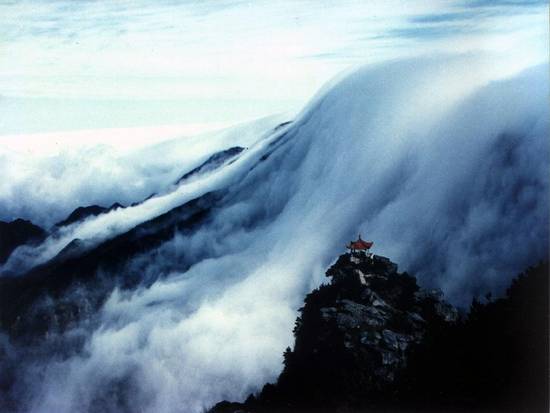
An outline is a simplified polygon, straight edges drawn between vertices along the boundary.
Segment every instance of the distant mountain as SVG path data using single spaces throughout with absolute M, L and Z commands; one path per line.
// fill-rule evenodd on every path
M 97 216 L 101 214 L 106 213 L 118 208 L 123 208 L 123 204 L 115 203 L 108 208 L 96 205 L 93 205 L 85 207 L 79 207 L 74 210 L 67 218 L 55 224 L 55 227 L 60 227 L 67 226 L 76 222 L 81 221 L 89 217 L 93 216 Z
M 174 184 L 178 185 L 194 176 L 211 171 L 219 167 L 226 162 L 227 162 L 234 158 L 246 148 L 236 146 L 216 153 L 212 155 L 205 161 L 197 167 L 181 176 Z
M 294 329 L 295 342 L 293 349 L 288 348 L 284 354 L 284 368 L 275 384 L 266 384 L 259 394 L 249 396 L 244 403 L 222 401 L 211 409 L 210 413 L 265 412 L 310 412 L 449 411 L 475 411 L 548 412 L 548 263 L 529 270 L 514 280 L 505 298 L 483 304 L 475 300 L 469 313 L 460 320 L 456 309 L 444 301 L 442 291 L 419 289 L 414 277 L 396 272 L 396 265 L 380 256 L 357 259 L 345 254 L 326 272 L 333 280 L 307 295 Z
M 29 221 L 21 219 L 17 219 L 9 222 L 0 221 L 0 264 L 4 262 L 17 247 L 29 243 L 39 243 L 45 238 L 47 234 L 45 230 Z
M 210 211 L 222 194 L 207 194 L 202 197 L 185 204 L 152 220 L 142 223 L 130 231 L 112 238 L 98 245 L 90 244 L 78 239 L 73 240 L 52 260 L 33 269 L 23 277 L 0 277 L 0 324 L 3 330 L 8 331 L 15 336 L 38 337 L 46 333 L 53 325 L 62 331 L 72 323 L 78 322 L 84 316 L 90 316 L 89 312 L 80 311 L 83 307 L 93 311 L 97 310 L 115 286 L 129 288 L 154 281 L 128 272 L 124 265 L 130 260 L 157 247 L 173 237 L 175 232 L 193 232 L 209 215 Z M 36 307 L 36 303 L 48 296 L 60 298 L 76 285 L 89 289 L 91 300 L 67 302 L 63 300 L 54 300 L 45 308 Z M 107 278 L 96 277 L 98 271 L 110 271 L 116 276 Z M 181 262 L 181 270 L 185 269 L 199 257 Z

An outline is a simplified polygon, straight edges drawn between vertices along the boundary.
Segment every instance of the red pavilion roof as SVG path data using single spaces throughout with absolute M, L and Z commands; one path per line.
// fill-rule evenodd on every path
M 370 241 L 365 241 L 361 239 L 361 236 L 358 237 L 360 238 L 356 241 L 351 241 L 346 247 L 347 249 L 358 250 L 367 250 L 371 248 L 374 242 Z

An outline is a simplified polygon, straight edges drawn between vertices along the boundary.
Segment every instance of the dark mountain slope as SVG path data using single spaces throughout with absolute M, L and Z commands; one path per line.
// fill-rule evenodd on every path
M 74 210 L 67 218 L 55 224 L 55 227 L 60 227 L 67 226 L 71 224 L 76 222 L 81 221 L 91 216 L 96 216 L 105 213 L 109 212 L 112 210 L 123 207 L 120 203 L 115 203 L 108 208 L 97 205 L 93 205 L 85 207 L 79 207 Z
M 529 269 L 514 279 L 504 298 L 482 302 L 474 300 L 467 318 L 462 322 L 452 326 L 441 325 L 431 329 L 424 343 L 411 352 L 409 366 L 400 378 L 397 386 L 399 399 L 416 408 L 425 410 L 431 406 L 434 411 L 444 411 L 452 408 L 468 411 L 548 412 L 549 338 L 549 305 L 548 301 L 549 273 L 548 261 Z
M 54 297 L 62 297 L 64 292 L 73 284 L 88 285 L 92 296 L 96 297 L 94 307 L 99 306 L 107 294 L 116 285 L 128 288 L 139 284 L 142 280 L 139 274 L 127 274 L 122 270 L 127 261 L 141 253 L 151 250 L 173 237 L 176 232 L 183 234 L 192 232 L 207 220 L 211 210 L 222 197 L 222 193 L 208 193 L 147 222 L 142 223 L 126 233 L 119 235 L 91 248 L 76 239 L 54 259 L 21 276 L 0 278 L 0 320 L 2 328 L 16 336 L 26 333 L 38 336 L 47 331 L 50 317 L 56 317 L 56 325 L 62 326 L 77 319 L 80 312 L 78 302 L 71 303 L 70 308 L 57 308 L 54 299 L 53 307 L 44 312 L 33 312 L 33 304 L 46 295 Z M 109 278 L 97 276 L 100 270 L 110 274 Z M 183 259 L 186 266 L 192 265 L 191 261 L 187 262 Z
M 294 349 L 288 348 L 284 355 L 284 369 L 275 384 L 267 384 L 257 396 L 252 395 L 243 403 L 221 402 L 212 409 L 212 413 L 247 412 L 475 411 L 547 412 L 548 405 L 548 263 L 541 264 L 516 278 L 504 298 L 482 304 L 475 300 L 468 315 L 460 320 L 455 309 L 443 301 L 441 292 L 420 290 L 412 276 L 397 273 L 395 265 L 381 257 L 353 262 L 346 253 L 326 273 L 334 278 L 331 284 L 321 286 L 307 296 L 294 330 L 296 339 Z
M 176 185 L 180 184 L 185 181 L 196 175 L 214 170 L 220 166 L 224 163 L 234 158 L 246 148 L 236 146 L 223 151 L 217 152 L 211 156 L 204 162 L 202 164 L 181 176 L 175 183 Z
M 320 287 L 309 294 L 296 322 L 294 333 L 296 338 L 293 350 L 287 349 L 284 356 L 285 367 L 275 385 L 267 384 L 257 398 L 251 397 L 242 407 L 225 402 L 216 406 L 212 412 L 232 412 L 242 408 L 247 411 L 330 411 L 345 408 L 372 407 L 388 395 L 398 373 L 407 365 L 408 348 L 421 341 L 432 323 L 450 323 L 456 321 L 458 314 L 455 308 L 443 301 L 441 292 L 420 290 L 414 277 L 404 273 L 398 273 L 396 265 L 386 258 L 377 256 L 369 258 L 363 255 L 353 256 L 345 253 L 327 272 L 327 276 L 332 277 L 332 283 Z
M 9 222 L 0 221 L 0 264 L 6 261 L 12 252 L 19 246 L 31 242 L 37 243 L 41 241 L 45 238 L 46 234 L 45 230 L 29 221 L 21 219 L 17 219 Z

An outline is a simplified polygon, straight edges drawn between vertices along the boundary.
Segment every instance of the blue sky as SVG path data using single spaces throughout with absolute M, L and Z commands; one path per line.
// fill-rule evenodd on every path
M 546 59 L 548 51 L 548 7 L 545 1 L 368 1 L 248 1 L 232 0 L 210 1 L 58 1 L 4 1 L 0 6 L 0 135 L 84 129 L 149 126 L 171 124 L 231 124 L 275 113 L 296 111 L 329 79 L 350 67 L 415 54 L 468 52 L 493 53 L 501 57 L 503 72 L 517 70 Z

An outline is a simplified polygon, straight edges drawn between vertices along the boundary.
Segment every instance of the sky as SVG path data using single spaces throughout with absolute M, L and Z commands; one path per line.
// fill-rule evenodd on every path
M 514 58 L 505 59 L 504 72 L 515 71 L 544 60 L 548 54 L 548 7 L 546 1 L 484 0 L 464 1 L 266 1 L 221 0 L 217 1 L 82 1 L 54 0 L 50 1 L 3 1 L 0 5 L 0 135 L 10 135 L 75 130 L 183 125 L 185 130 L 197 131 L 242 122 L 276 113 L 287 113 L 290 118 L 322 85 L 341 72 L 363 64 L 427 53 L 461 53 L 489 51 L 507 57 L 514 50 Z

